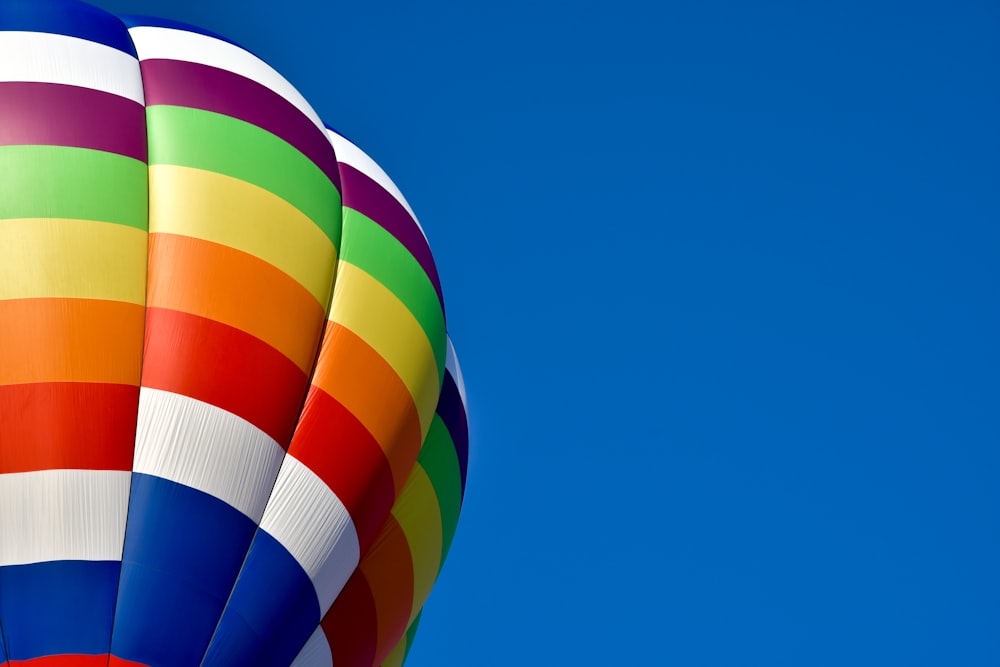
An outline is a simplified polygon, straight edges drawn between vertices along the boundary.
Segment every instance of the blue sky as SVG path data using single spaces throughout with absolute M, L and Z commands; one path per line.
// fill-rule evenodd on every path
M 1000 8 L 991 2 L 650 2 L 362 3 L 106 0 L 106 9 L 186 20 L 228 36 L 269 61 L 300 89 L 324 118 L 383 164 L 421 218 L 435 253 L 471 403 L 472 450 L 466 506 L 448 563 L 430 600 L 408 665 L 416 667 L 543 665 L 1000 665 L 1000 360 L 998 302 L 1000 246 Z

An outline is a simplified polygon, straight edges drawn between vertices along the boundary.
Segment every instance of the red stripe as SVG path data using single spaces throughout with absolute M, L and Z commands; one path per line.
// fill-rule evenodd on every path
M 375 659 L 378 625 L 374 599 L 365 577 L 357 571 L 349 580 L 321 624 L 323 630 L 331 649 L 333 665 L 337 667 L 372 667 Z
M 13 667 L 148 667 L 140 663 L 123 660 L 107 654 L 99 655 L 64 654 L 62 655 L 41 657 L 28 660 L 12 660 L 8 663 Z
M 147 308 L 142 385 L 187 396 L 224 409 L 250 422 L 272 437 L 283 447 L 287 447 L 307 389 L 307 377 L 292 361 L 264 342 L 239 329 L 199 316 L 161 308 Z
M 51 382 L 0 386 L 0 474 L 51 469 L 131 470 L 132 465 L 139 391 L 137 386 L 96 383 Z
M 406 631 L 413 605 L 414 583 L 414 573 L 410 547 L 403 530 L 394 516 L 390 514 L 370 551 L 362 558 L 356 572 L 363 574 L 372 592 L 378 619 L 376 654 L 376 664 L 380 664 L 391 652 Z
M 288 451 L 319 476 L 345 505 L 357 530 L 362 553 L 368 548 L 391 509 L 395 496 L 392 472 L 384 453 L 373 436 L 350 411 L 324 391 L 314 386 L 309 391 L 299 424 Z
M 123 659 L 113 655 L 109 657 L 108 667 L 150 667 L 145 664 Z
M 81 87 L 49 83 L 31 82 L 1 82 L 0 87 L 0 145 L 52 145 L 88 148 L 129 156 L 143 162 L 147 161 L 145 109 L 141 103 L 109 93 Z

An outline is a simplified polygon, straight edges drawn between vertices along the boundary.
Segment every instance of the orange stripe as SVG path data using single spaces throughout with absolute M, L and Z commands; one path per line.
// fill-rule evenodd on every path
M 378 623 L 376 657 L 375 664 L 379 664 L 392 650 L 406 630 L 409 620 L 413 591 L 413 572 L 409 547 L 404 534 L 396 520 L 390 516 L 372 547 L 360 563 L 359 569 L 367 581 L 374 600 Z
M 374 437 L 384 452 L 392 471 L 396 497 L 400 493 L 419 452 L 422 438 L 418 414 L 409 390 L 385 359 L 350 330 L 333 322 L 329 322 L 323 340 L 313 382 L 351 412 Z
M 171 234 L 156 233 L 150 235 L 148 305 L 192 314 L 220 322 L 241 330 L 269 344 L 290 359 L 306 374 L 311 368 L 325 317 L 324 307 L 299 283 L 279 269 L 255 256 L 227 246 L 191 237 Z
M 141 305 L 116 301 L 62 298 L 0 300 L 0 329 L 3 339 L 0 349 L 0 384 L 17 384 L 39 382 L 101 382 L 134 385 L 139 384 L 143 345 L 144 309 Z

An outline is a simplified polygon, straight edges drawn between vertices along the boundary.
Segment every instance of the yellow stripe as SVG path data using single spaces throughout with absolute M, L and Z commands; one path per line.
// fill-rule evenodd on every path
M 91 298 L 126 302 L 141 305 L 145 304 L 147 249 L 147 232 L 129 226 L 99 221 L 52 218 L 21 218 L 0 220 L 0 299 L 10 299 L 44 297 Z
M 422 436 L 426 437 L 439 396 L 440 389 L 437 366 L 432 346 L 420 324 L 400 299 L 375 278 L 355 265 L 343 261 L 339 264 L 334 297 L 329 319 L 351 330 L 381 355 L 395 371 L 411 393 L 420 419 Z
M 298 209 L 269 191 L 244 181 L 210 171 L 174 165 L 151 165 L 149 169 L 150 187 L 150 233 L 163 232 L 194 237 L 228 246 L 255 256 L 275 266 L 306 288 L 324 306 L 328 304 L 338 250 L 317 225 Z
M 408 624 L 412 623 L 419 613 L 433 586 L 440 568 L 441 560 L 442 531 L 441 512 L 433 486 L 424 468 L 418 462 L 414 467 L 400 496 L 393 508 L 392 513 L 405 534 L 410 550 L 413 564 L 414 586 L 413 605 Z
M 392 651 L 381 664 L 381 667 L 402 667 L 406 655 L 407 645 L 407 638 L 405 633 Z

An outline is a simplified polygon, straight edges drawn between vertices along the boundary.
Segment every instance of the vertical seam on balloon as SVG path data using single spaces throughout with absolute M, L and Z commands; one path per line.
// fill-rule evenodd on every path
M 3 665 L 8 667 L 10 663 L 9 650 L 7 644 L 6 636 L 5 632 L 3 628 L 2 618 L 0 618 L 0 642 L 2 642 L 4 654 L 5 659 Z
M 298 416 L 292 431 L 292 439 L 298 427 L 306 400 L 310 391 L 319 360 L 319 354 L 326 331 L 330 323 L 328 317 L 331 310 L 337 280 L 343 241 L 343 187 L 339 183 L 340 189 L 341 205 L 340 210 L 340 237 L 336 249 L 333 270 L 331 274 L 331 285 L 325 309 L 324 322 L 316 342 L 311 366 L 303 394 L 299 403 Z M 288 456 L 288 450 L 289 442 L 283 449 L 281 461 L 278 466 L 279 474 L 275 476 L 261 515 L 257 522 L 242 563 L 208 642 L 205 647 L 198 667 L 203 667 L 205 661 L 230 604 L 238 583 L 243 573 L 250 551 L 260 531 L 260 524 L 277 483 L 281 468 Z M 339 173 L 340 163 L 336 159 L 335 151 L 331 142 L 330 147 L 334 154 Z M 320 615 L 321 620 L 324 614 L 321 608 Z
M 125 524 L 122 534 L 121 553 L 119 559 L 119 574 L 115 592 L 115 603 L 111 619 L 106 666 L 110 667 L 113 643 L 124 565 L 124 547 L 127 537 L 131 505 L 131 488 L 134 480 L 135 456 L 138 421 L 139 399 L 141 392 L 141 381 L 145 352 L 145 343 L 142 348 L 142 355 L 140 359 L 133 432 L 133 460 L 129 474 L 128 490 L 126 503 Z M 145 342 L 146 330 L 149 277 L 149 254 L 150 238 L 149 231 L 151 186 L 149 175 L 149 126 L 146 115 L 146 106 L 145 83 L 141 71 L 141 62 L 130 32 L 127 26 L 119 15 L 110 14 L 121 23 L 124 32 L 136 55 L 136 66 L 143 95 L 143 124 L 146 140 L 146 241 L 146 258 L 145 285 L 143 301 L 143 338 Z

